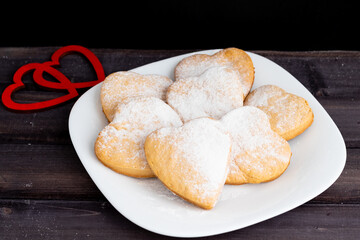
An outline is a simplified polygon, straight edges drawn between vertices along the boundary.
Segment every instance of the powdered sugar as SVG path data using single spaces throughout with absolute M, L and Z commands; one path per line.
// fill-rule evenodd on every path
M 232 160 L 230 170 L 230 174 L 236 174 L 239 168 L 245 175 L 254 174 L 250 177 L 255 178 L 259 176 L 265 176 L 274 174 L 272 169 L 279 167 L 287 166 L 290 159 L 290 152 L 284 151 L 284 147 L 288 146 L 287 142 L 271 130 L 270 124 L 266 114 L 257 108 L 246 106 L 232 111 L 223 117 L 221 121 L 224 126 L 229 132 L 233 140 L 231 155 Z
M 152 202 L 152 205 L 155 206 L 157 211 L 165 212 L 173 217 L 177 218 L 178 217 L 182 217 L 184 213 L 188 216 L 197 216 L 207 214 L 211 214 L 211 211 L 203 211 L 203 209 L 199 208 L 188 202 L 179 197 L 168 189 L 160 180 L 155 178 L 149 179 L 137 179 L 137 184 L 138 186 L 144 194 L 142 196 L 146 202 Z M 224 198 L 228 197 L 227 193 Z M 166 204 L 163 202 L 166 201 Z
M 263 86 L 262 86 L 253 91 L 246 99 L 246 105 L 259 107 L 266 106 L 268 105 L 269 99 L 282 95 L 282 91 L 276 91 L 278 90 L 274 87 L 270 85 L 265 85 Z M 268 87 L 263 87 L 266 86 Z
M 214 120 L 206 118 L 200 118 L 188 122 L 180 128 L 163 128 L 159 130 L 154 134 L 149 136 L 155 138 L 155 142 L 159 142 L 159 144 L 165 144 L 171 148 L 171 156 L 160 163 L 155 164 L 162 164 L 163 168 L 160 176 L 158 176 L 162 182 L 164 177 L 169 177 L 167 183 L 178 187 L 172 191 L 179 192 L 184 191 L 193 196 L 198 196 L 201 200 L 212 199 L 218 196 L 222 188 L 225 181 L 228 168 L 228 159 L 231 143 L 229 136 L 225 134 L 220 123 Z
M 213 55 L 200 54 L 196 54 L 186 58 L 179 62 L 175 69 L 175 79 L 177 80 L 190 77 L 198 76 L 202 74 L 208 69 L 214 67 L 226 67 L 234 69 L 239 75 L 241 83 L 244 96 L 248 94 L 252 86 L 254 79 L 254 67 L 251 58 L 243 51 L 239 49 L 235 48 L 229 48 L 221 50 Z
M 190 59 L 185 59 L 182 63 L 177 66 L 175 70 L 175 79 L 178 80 L 184 78 L 192 77 L 201 75 L 203 73 L 208 69 L 214 67 L 218 67 L 220 66 L 216 58 L 212 58 L 207 55 L 202 54 L 199 54 L 191 56 L 191 61 L 188 60 Z
M 243 105 L 243 98 L 241 82 L 238 75 L 237 71 L 226 67 L 214 67 L 207 70 L 198 77 L 190 77 L 178 80 L 169 87 L 167 94 L 167 103 L 176 110 L 185 122 L 189 120 L 201 117 L 210 117 L 218 119 L 228 112 Z
M 163 183 L 170 189 L 191 202 L 199 201 L 188 196 L 194 196 L 202 201 L 210 201 L 215 198 L 214 206 L 219 197 L 227 177 L 227 173 L 236 174 L 239 169 L 252 178 L 257 178 L 256 173 L 272 175 L 275 168 L 287 165 L 291 157 L 278 146 L 285 143 L 277 139 L 271 130 L 268 118 L 261 110 L 251 107 L 243 107 L 243 89 L 250 89 L 252 83 L 242 81 L 242 78 L 250 78 L 252 74 L 248 70 L 242 72 L 235 69 L 232 63 L 228 62 L 224 64 L 218 58 L 207 61 L 202 61 L 197 65 L 186 68 L 178 67 L 179 72 L 184 70 L 183 76 L 170 86 L 172 80 L 155 75 L 147 75 L 147 81 L 134 79 L 144 79 L 141 75 L 129 72 L 123 72 L 112 77 L 114 82 L 121 82 L 121 88 L 104 82 L 102 89 L 102 103 L 112 105 L 111 122 L 99 135 L 104 139 L 101 144 L 101 148 L 112 148 L 119 152 L 132 150 L 128 159 L 119 159 L 130 163 L 141 158 L 141 168 L 149 167 L 146 158 L 144 148 L 145 139 L 149 136 L 157 138 L 156 146 L 165 144 L 172 156 L 163 158 L 160 163 L 161 173 L 156 175 L 163 182 L 162 174 L 170 178 Z M 167 199 L 178 201 L 176 196 L 163 187 L 156 178 L 147 183 L 156 186 L 153 191 Z M 251 103 L 261 106 L 266 106 L 273 93 L 269 92 L 265 96 L 256 99 Z M 163 102 L 158 98 L 164 99 L 168 87 L 166 98 L 168 105 Z M 228 194 L 224 199 L 236 197 L 238 193 L 233 196 Z M 186 122 L 183 127 L 179 116 Z M 210 119 L 206 117 L 221 119 L 220 121 Z
M 172 80 L 164 76 L 156 75 L 142 75 L 128 71 L 121 71 L 109 75 L 104 81 L 101 90 L 101 100 L 104 112 L 110 121 L 112 120 L 114 113 L 116 107 L 118 103 L 125 99 L 129 97 L 143 96 L 144 97 L 154 97 L 159 98 L 164 100 L 167 89 L 172 82 Z
M 301 124 L 302 118 L 309 110 L 307 106 L 305 101 L 299 97 L 289 93 L 278 87 L 273 85 L 264 85 L 254 90 L 246 99 L 244 105 L 257 107 L 264 111 L 268 115 L 272 129 L 281 135 L 288 131 L 292 130 Z
M 116 107 L 115 115 L 113 120 L 100 134 L 102 141 L 98 147 L 116 152 L 117 154 L 126 151 L 128 158 L 118 159 L 121 161 L 129 164 L 130 165 L 136 160 L 140 166 L 140 168 L 144 168 L 148 166 L 144 151 L 144 143 L 146 138 L 151 132 L 163 127 L 178 127 L 182 125 L 182 122 L 174 110 L 160 99 L 152 97 L 136 97 L 127 99 Z

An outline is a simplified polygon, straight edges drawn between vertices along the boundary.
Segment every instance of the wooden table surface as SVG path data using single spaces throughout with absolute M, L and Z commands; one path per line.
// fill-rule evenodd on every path
M 11 112 L 1 104 L 0 109 L 0 239 L 165 239 L 169 238 L 145 230 L 130 222 L 112 207 L 92 181 L 82 165 L 72 145 L 68 130 L 68 119 L 69 113 L 76 99 L 47 110 L 27 113 Z M 347 51 L 296 52 L 252 51 L 274 61 L 295 76 L 318 100 L 334 120 L 346 141 L 347 159 L 345 168 L 338 180 L 327 190 L 307 203 L 279 216 L 243 229 L 211 237 L 207 239 L 360 239 L 360 52 Z M 91 49 L 103 64 L 106 75 L 119 70 L 126 70 L 159 60 L 189 52 L 192 50 L 134 50 L 112 49 Z M 18 68 L 28 63 L 49 61 L 51 55 L 58 47 L 37 47 L 35 48 L 0 48 L 0 89 L 1 93 L 12 81 L 13 75 Z M 84 58 L 78 55 L 70 55 L 63 58 L 59 70 L 75 82 L 86 81 L 95 79 L 95 75 Z M 23 78 L 27 89 L 15 93 L 15 101 L 39 101 L 60 96 L 64 93 L 43 91 L 33 83 L 30 75 Z

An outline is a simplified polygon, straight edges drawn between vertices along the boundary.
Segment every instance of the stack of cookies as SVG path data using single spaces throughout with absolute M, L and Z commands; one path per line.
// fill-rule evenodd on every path
M 254 81 L 254 66 L 249 55 L 237 48 L 227 48 L 213 55 L 197 54 L 185 58 L 179 62 L 175 68 L 175 81 L 161 75 L 142 75 L 128 71 L 117 72 L 107 76 L 102 85 L 100 98 L 104 114 L 110 122 L 99 134 L 95 144 L 95 152 L 98 158 L 103 164 L 117 172 L 128 176 L 140 178 L 156 177 L 170 190 L 187 201 L 205 209 L 210 209 L 214 207 L 225 184 L 239 185 L 249 183 L 258 183 L 271 181 L 279 177 L 288 167 L 292 153 L 287 141 L 299 135 L 311 125 L 313 120 L 313 113 L 306 100 L 273 85 L 264 85 L 250 92 Z

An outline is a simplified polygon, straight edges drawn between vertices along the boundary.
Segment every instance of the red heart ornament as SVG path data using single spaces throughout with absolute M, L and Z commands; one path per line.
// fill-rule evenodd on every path
M 4 91 L 2 95 L 2 102 L 7 108 L 24 111 L 42 109 L 57 105 L 78 96 L 77 88 L 84 88 L 93 86 L 104 80 L 105 74 L 102 65 L 96 56 L 88 49 L 77 45 L 71 45 L 69 46 L 63 47 L 54 52 L 50 61 L 42 63 L 33 63 L 27 64 L 19 68 L 14 74 L 13 79 L 14 84 L 9 85 Z M 66 76 L 53 67 L 60 65 L 59 61 L 61 57 L 67 54 L 72 54 L 74 53 L 79 53 L 89 60 L 95 71 L 97 76 L 97 80 L 77 83 L 72 83 Z M 12 100 L 11 95 L 18 90 L 25 87 L 22 81 L 22 77 L 31 70 L 34 70 L 33 79 L 37 84 L 48 89 L 58 89 L 67 90 L 68 94 L 54 99 L 33 103 L 17 103 Z M 43 78 L 43 74 L 44 72 L 48 73 L 58 81 L 58 82 L 49 81 Z

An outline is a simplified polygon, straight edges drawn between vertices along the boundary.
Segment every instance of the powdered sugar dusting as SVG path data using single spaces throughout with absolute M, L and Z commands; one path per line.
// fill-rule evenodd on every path
M 156 75 L 143 75 L 128 71 L 121 71 L 108 75 L 102 84 L 101 93 L 101 101 L 103 108 L 104 112 L 110 121 L 112 120 L 117 104 L 123 100 L 129 97 L 141 96 L 146 97 L 154 97 L 159 98 L 164 100 L 167 89 L 172 82 L 172 80 L 164 76 Z
M 206 118 L 200 118 L 188 122 L 180 128 L 162 128 L 150 136 L 155 138 L 159 142 L 171 146 L 171 158 L 164 160 L 168 162 L 160 163 L 167 167 L 162 174 L 169 177 L 168 183 L 175 186 L 174 192 L 184 192 L 193 196 L 197 196 L 203 201 L 217 197 L 220 193 L 225 181 L 228 168 L 228 159 L 231 143 L 229 136 L 224 131 L 220 123 L 214 120 Z M 163 176 L 158 176 L 161 181 Z
M 189 216 L 197 216 L 212 213 L 209 211 L 205 211 L 202 209 L 195 206 L 181 198 L 176 195 L 163 185 L 159 179 L 155 178 L 150 178 L 146 179 L 137 179 L 137 184 L 138 186 L 144 194 L 142 196 L 146 202 L 151 201 L 153 206 L 155 206 L 157 211 L 165 212 L 172 215 L 172 217 L 181 217 L 185 214 Z M 164 201 L 168 202 L 165 204 L 162 202 Z
M 278 91 L 276 86 L 269 85 L 265 85 L 260 87 L 255 90 L 250 94 L 248 96 L 246 99 L 246 105 L 259 107 L 268 106 L 269 102 L 269 99 L 283 95 L 283 90 Z
M 192 77 L 201 75 L 203 73 L 208 69 L 214 67 L 218 67 L 220 66 L 216 58 L 210 58 L 209 55 L 201 54 L 197 54 L 192 56 L 191 55 L 191 59 L 189 58 L 184 60 L 178 64 L 175 70 L 175 79 L 178 80 L 184 78 Z
M 222 50 L 218 52 L 213 55 L 200 54 L 196 54 L 186 58 L 179 62 L 175 69 L 175 79 L 176 81 L 183 78 L 198 76 L 204 73 L 208 69 L 214 67 L 226 67 L 234 69 L 238 72 L 241 83 L 244 96 L 245 96 L 249 93 L 253 83 L 254 79 L 254 67 L 251 58 L 243 51 L 239 49 L 235 48 L 228 48 Z
M 207 215 L 213 213 L 210 211 L 206 211 L 193 205 L 179 197 L 164 186 L 159 179 L 155 178 L 149 178 L 145 179 L 136 179 L 136 184 L 139 189 L 142 193 L 141 197 L 147 202 L 151 202 L 151 205 L 155 207 L 157 211 L 165 212 L 175 218 L 179 217 L 183 217 L 185 213 L 185 215 L 190 217 L 192 216 L 197 217 L 200 215 Z M 219 198 L 218 202 L 221 202 L 235 199 L 239 200 L 249 194 L 249 188 L 239 187 L 237 186 L 225 185 L 221 194 Z
M 163 127 L 178 127 L 182 125 L 182 122 L 174 110 L 160 99 L 152 97 L 135 97 L 133 98 L 129 98 L 117 106 L 113 121 L 106 127 L 102 130 L 100 134 L 102 141 L 99 145 L 100 150 L 104 150 L 113 151 L 115 155 L 125 151 L 127 154 L 128 158 L 124 159 L 117 159 L 131 166 L 136 160 L 141 169 L 148 167 L 144 151 L 144 143 L 146 138 L 151 132 Z
M 284 147 L 288 146 L 287 142 L 271 130 L 270 124 L 266 114 L 257 108 L 246 106 L 232 111 L 223 117 L 221 121 L 230 134 L 233 140 L 231 155 L 232 160 L 230 168 L 230 174 L 236 174 L 239 169 L 248 176 L 253 174 L 249 177 L 256 178 L 259 176 L 265 176 L 275 174 L 274 169 L 280 167 L 287 167 L 290 159 L 290 152 L 284 151 Z
M 243 98 L 241 82 L 238 75 L 237 71 L 226 67 L 214 67 L 207 70 L 198 77 L 190 77 L 178 80 L 169 87 L 167 94 L 167 101 L 179 114 L 185 122 L 200 117 L 210 117 L 218 119 L 228 112 L 243 105 Z
M 244 105 L 257 107 L 264 111 L 268 115 L 271 125 L 272 129 L 281 135 L 296 128 L 297 126 L 301 125 L 302 118 L 308 113 L 309 109 L 307 105 L 305 100 L 295 95 L 288 93 L 282 89 L 276 86 L 272 85 L 266 85 L 259 87 L 249 94 L 245 101 Z

